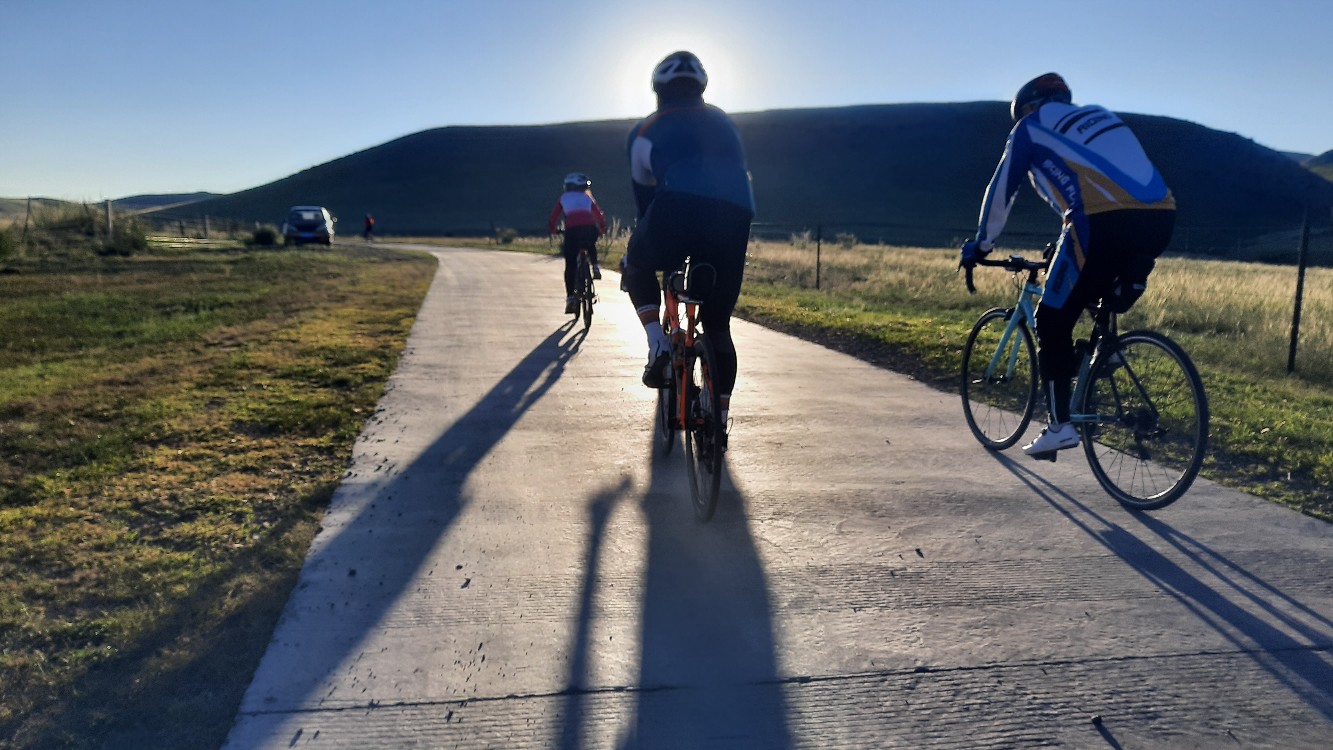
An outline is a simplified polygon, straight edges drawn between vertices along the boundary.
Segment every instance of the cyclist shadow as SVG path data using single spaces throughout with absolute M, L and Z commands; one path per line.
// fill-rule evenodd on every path
M 700 523 L 693 515 L 683 461 L 683 446 L 678 443 L 670 456 L 663 456 L 660 440 L 654 434 L 650 482 L 641 506 L 648 526 L 647 566 L 644 581 L 639 681 L 632 724 L 621 748 L 682 748 L 712 746 L 759 748 L 788 748 L 787 707 L 780 680 L 769 589 L 745 512 L 744 500 L 724 472 L 717 513 L 709 523 Z
M 576 750 L 588 744 L 583 728 L 592 713 L 590 704 L 595 703 L 590 677 L 594 650 L 592 631 L 596 614 L 595 597 L 601 576 L 603 546 L 612 514 L 616 507 L 630 492 L 632 485 L 630 476 L 624 476 L 616 485 L 607 487 L 593 496 L 587 507 L 589 527 L 582 567 L 583 575 L 576 628 L 570 651 L 568 677 L 561 710 L 558 747 L 567 750 Z
M 285 614 L 292 631 L 278 630 L 242 708 L 242 716 L 279 699 L 295 707 L 319 700 L 318 695 L 330 686 L 370 633 L 375 632 L 432 563 L 431 555 L 470 501 L 467 489 L 469 477 L 526 413 L 559 382 L 585 334 L 581 329 L 571 335 L 568 323 L 544 338 L 472 406 L 407 465 L 399 467 L 385 458 L 368 477 L 355 473 L 367 464 L 356 463 L 334 496 Z M 337 627 L 318 627 L 308 623 L 325 619 L 337 604 Z M 383 442 L 390 433 L 383 427 L 376 441 Z
M 1007 457 L 996 455 L 996 460 L 1070 522 L 1129 565 L 1144 578 L 1214 630 L 1327 719 L 1333 720 L 1333 662 L 1326 647 L 1333 639 L 1333 620 L 1250 572 L 1232 560 L 1156 518 L 1139 513 L 1129 515 L 1209 575 L 1211 582 L 1183 567 L 1127 529 L 1105 517 L 1028 468 Z

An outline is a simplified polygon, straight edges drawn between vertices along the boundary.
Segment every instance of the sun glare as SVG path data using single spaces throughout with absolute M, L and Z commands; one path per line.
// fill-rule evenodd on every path
M 743 50 L 732 41 L 721 42 L 696 30 L 681 33 L 658 32 L 648 42 L 635 37 L 632 45 L 626 45 L 613 59 L 610 66 L 615 70 L 614 87 L 611 93 L 616 111 L 631 116 L 644 116 L 655 108 L 656 100 L 651 88 L 651 78 L 654 67 L 667 55 L 678 50 L 687 50 L 699 56 L 710 78 L 705 97 L 707 101 L 725 109 L 735 106 L 746 86 L 744 66 L 737 62 L 746 59 Z

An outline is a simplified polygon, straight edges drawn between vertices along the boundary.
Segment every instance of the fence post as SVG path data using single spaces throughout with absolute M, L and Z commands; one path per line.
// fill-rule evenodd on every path
M 822 239 L 822 223 L 816 228 L 816 265 L 815 288 L 818 291 L 821 287 L 821 261 Z
M 1302 308 L 1303 290 L 1307 261 L 1310 228 L 1309 207 L 1305 212 L 1298 255 L 1298 270 L 1291 335 L 1287 368 L 1289 374 L 1294 372 L 1298 344 L 1300 320 Z
M 205 214 L 203 218 L 204 219 L 203 226 L 203 235 L 205 240 L 209 239 L 209 216 Z
M 27 247 L 26 243 L 28 232 L 29 221 L 31 213 L 31 207 L 32 199 L 30 195 L 27 199 L 26 210 L 21 243 L 25 252 Z
M 113 220 L 112 203 L 110 199 L 105 199 L 105 205 L 106 229 L 108 241 L 109 243 L 114 236 L 113 231 Z

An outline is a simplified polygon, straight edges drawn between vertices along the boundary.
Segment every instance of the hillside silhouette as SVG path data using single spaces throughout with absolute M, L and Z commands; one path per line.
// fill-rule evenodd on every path
M 768 111 L 734 115 L 746 146 L 757 201 L 759 229 L 780 233 L 821 226 L 826 235 L 843 230 L 889 242 L 951 244 L 974 230 L 979 204 L 1011 126 L 1006 102 L 903 104 Z M 381 231 L 391 235 L 485 234 L 500 226 L 539 235 L 567 171 L 585 171 L 594 180 L 593 192 L 609 215 L 629 224 L 634 216 L 625 150 L 632 119 L 533 126 L 447 127 L 419 132 L 316 166 L 270 184 L 194 204 L 189 210 L 240 220 L 278 222 L 289 205 L 316 203 L 343 217 L 342 232 L 355 232 L 361 214 L 374 213 Z M 1238 237 L 1251 238 L 1299 227 L 1307 204 L 1323 208 L 1316 220 L 1327 223 L 1327 206 L 1333 206 L 1333 185 L 1281 153 L 1237 135 L 1166 117 L 1124 114 L 1175 192 L 1179 207 L 1177 249 L 1208 253 L 1212 244 L 1236 246 Z M 1007 236 L 1050 237 L 1058 228 L 1058 218 L 1027 188 L 1018 199 Z
M 1313 157 L 1303 163 L 1305 166 L 1329 180 L 1333 181 L 1333 149 L 1318 156 Z

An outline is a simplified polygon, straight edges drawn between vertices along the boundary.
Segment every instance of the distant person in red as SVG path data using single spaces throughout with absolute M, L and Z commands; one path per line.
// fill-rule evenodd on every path
M 364 237 L 366 241 L 370 241 L 372 237 L 374 229 L 375 221 L 374 217 L 371 214 L 367 213 L 364 219 Z
M 588 251 L 594 279 L 602 279 L 598 261 L 596 244 L 597 240 L 606 228 L 604 214 L 591 193 L 591 181 L 584 173 L 571 173 L 564 178 L 564 189 L 551 212 L 548 222 L 549 233 L 556 233 L 563 216 L 564 230 L 562 253 L 565 261 L 564 280 L 566 295 L 566 314 L 575 313 L 577 303 L 573 294 L 574 278 L 578 254 L 581 248 Z

